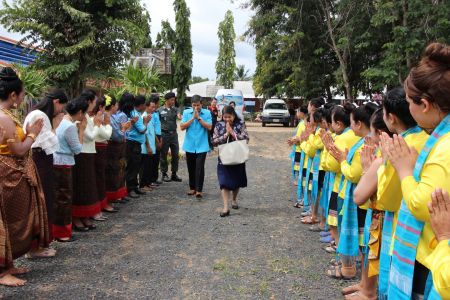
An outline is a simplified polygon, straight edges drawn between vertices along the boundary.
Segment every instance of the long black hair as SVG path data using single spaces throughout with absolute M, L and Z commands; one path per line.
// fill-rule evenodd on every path
M 44 98 L 37 104 L 34 106 L 33 110 L 39 110 L 45 113 L 51 122 L 52 118 L 53 120 L 54 114 L 54 107 L 53 100 L 54 100 L 58 99 L 60 104 L 65 104 L 68 102 L 68 98 L 64 90 L 62 89 L 54 89 L 49 92 L 45 94 Z
M 237 123 L 241 122 L 241 120 L 237 114 L 235 110 L 232 106 L 228 105 L 229 106 L 225 106 L 222 111 L 222 117 L 225 114 L 229 114 L 234 116 L 234 122 L 232 123 Z
M 12 68 L 8 67 L 5 67 L 0 70 L 0 97 L 1 101 L 7 101 L 11 93 L 15 92 L 16 94 L 20 94 L 23 90 L 23 83 L 19 78 L 16 73 Z

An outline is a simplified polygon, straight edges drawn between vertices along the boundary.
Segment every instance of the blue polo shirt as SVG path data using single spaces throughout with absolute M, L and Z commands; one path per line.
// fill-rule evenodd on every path
M 131 113 L 131 117 L 139 116 L 138 120 L 131 128 L 126 134 L 126 139 L 129 140 L 137 142 L 142 144 L 145 143 L 145 135 L 146 127 L 143 122 L 143 119 L 141 115 L 138 111 L 134 110 Z M 140 133 L 140 132 L 144 132 L 145 133 Z
M 155 130 L 155 134 L 158 136 L 161 136 L 161 123 L 159 113 L 160 112 L 156 111 L 152 114 L 152 121 L 154 125 Z
M 150 147 L 152 151 L 152 155 L 156 153 L 156 140 L 155 129 L 153 121 L 153 113 L 152 115 L 152 120 L 148 123 L 147 128 L 145 135 L 149 142 Z M 148 154 L 145 142 L 144 142 L 141 147 L 141 153 L 144 154 Z M 144 112 L 142 116 L 144 118 L 148 115 L 147 112 Z
M 192 124 L 186 129 L 186 132 L 183 147 L 183 151 L 191 153 L 204 153 L 210 151 L 209 138 L 209 133 L 207 129 L 202 126 L 198 120 L 194 120 Z M 212 123 L 212 117 L 210 111 L 202 108 L 199 117 L 205 122 L 211 125 Z M 192 119 L 194 112 L 192 108 L 187 108 L 183 113 L 182 119 L 181 123 L 185 123 Z

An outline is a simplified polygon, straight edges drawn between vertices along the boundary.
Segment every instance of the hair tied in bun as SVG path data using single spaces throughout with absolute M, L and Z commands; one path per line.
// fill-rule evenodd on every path
M 13 81 L 18 79 L 18 77 L 15 71 L 10 67 L 5 67 L 0 70 L 0 80 L 5 81 Z

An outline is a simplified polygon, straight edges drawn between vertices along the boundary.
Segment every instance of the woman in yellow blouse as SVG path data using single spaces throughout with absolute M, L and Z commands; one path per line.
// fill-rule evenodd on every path
M 428 204 L 431 200 L 431 194 L 437 188 L 450 189 L 450 134 L 450 67 L 450 47 L 439 43 L 432 43 L 427 48 L 422 59 L 417 67 L 413 68 L 405 82 L 405 89 L 410 111 L 419 126 L 429 132 L 430 136 L 422 151 L 418 154 L 416 150 L 409 147 L 401 136 L 394 135 L 393 139 L 388 139 L 388 158 L 395 169 L 400 179 L 403 196 L 403 200 L 398 218 L 393 251 L 388 297 L 394 299 L 407 299 L 411 297 L 419 297 L 424 296 L 429 270 L 425 265 L 427 257 L 431 254 L 436 241 L 430 225 L 429 218 Z
M 332 130 L 336 133 L 336 137 L 334 141 L 331 137 L 331 133 L 326 133 L 321 136 L 325 147 L 329 153 L 325 157 L 325 168 L 336 174 L 336 177 L 329 203 L 329 212 L 327 220 L 331 234 L 334 240 L 334 242 L 328 250 L 328 252 L 335 251 L 339 241 L 338 228 L 338 215 L 342 207 L 343 200 L 338 198 L 341 179 L 341 168 L 340 164 L 329 152 L 333 146 L 342 151 L 345 151 L 351 148 L 360 138 L 355 135 L 353 131 L 349 128 L 350 124 L 350 113 L 354 110 L 355 106 L 350 103 L 345 103 L 344 106 L 337 106 L 333 109 L 332 116 Z M 349 272 L 345 272 L 348 270 L 343 270 L 343 275 L 347 276 Z M 348 276 L 352 277 L 355 275 L 354 272 Z M 345 185 L 341 187 L 345 189 Z

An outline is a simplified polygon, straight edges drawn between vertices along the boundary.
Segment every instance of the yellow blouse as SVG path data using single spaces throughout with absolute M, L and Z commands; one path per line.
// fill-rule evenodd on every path
M 425 223 L 419 242 L 417 252 L 416 258 L 420 263 L 424 264 L 427 257 L 431 254 L 434 240 L 434 235 L 429 222 L 429 213 L 427 205 L 431 200 L 431 194 L 437 188 L 441 188 L 448 191 L 450 190 L 450 133 L 448 133 L 440 138 L 430 153 L 422 169 L 420 182 L 416 182 L 412 176 L 405 177 L 401 182 L 401 188 L 405 202 L 414 217 Z
M 349 130 L 341 135 L 337 135 L 335 140 L 335 144 L 339 150 L 344 151 L 351 148 L 360 138 L 356 136 L 352 130 Z M 325 161 L 324 165 L 325 169 L 330 171 L 336 173 L 336 177 L 333 189 L 333 192 L 338 192 L 339 187 L 340 183 L 341 171 L 341 166 L 331 154 L 326 154 Z M 345 191 L 345 184 L 343 188 Z
M 305 122 L 302 122 L 298 125 L 296 135 L 298 137 L 300 137 L 302 133 L 303 133 L 306 128 Z M 300 145 L 296 145 L 295 150 L 297 152 L 301 152 L 301 148 Z
M 377 199 L 374 209 L 394 212 L 393 223 L 393 232 L 395 232 L 398 217 L 398 213 L 401 203 L 403 197 L 402 193 L 400 180 L 389 160 L 386 165 L 381 165 L 377 173 L 378 180 Z M 419 153 L 428 139 L 428 134 L 424 131 L 408 135 L 405 137 L 405 141 L 408 145 L 414 147 Z
M 424 265 L 432 272 L 433 283 L 436 290 L 443 299 L 450 299 L 450 247 L 449 240 L 441 240 L 431 254 L 427 257 Z
M 4 143 L 0 144 L 0 155 L 10 155 L 12 154 L 5 139 L 4 138 Z M 24 132 L 21 126 L 17 124 L 16 125 L 16 130 L 15 134 L 18 140 L 23 141 L 26 137 Z

